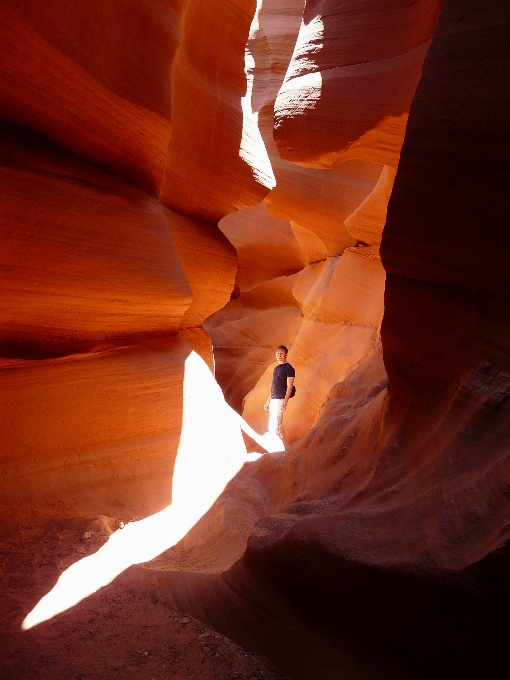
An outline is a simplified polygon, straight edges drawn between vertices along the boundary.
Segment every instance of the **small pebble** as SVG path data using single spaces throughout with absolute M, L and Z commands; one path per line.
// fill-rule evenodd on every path
M 83 546 L 79 546 L 76 548 L 76 552 L 80 554 L 85 554 L 87 552 L 85 547 Z
M 123 521 L 119 521 L 117 525 L 119 529 L 123 529 L 125 525 Z
M 92 537 L 92 533 L 89 531 L 85 531 L 81 536 L 81 540 L 85 540 L 93 538 Z
M 190 619 L 186 617 L 182 617 L 179 622 L 182 624 L 186 624 L 190 623 Z

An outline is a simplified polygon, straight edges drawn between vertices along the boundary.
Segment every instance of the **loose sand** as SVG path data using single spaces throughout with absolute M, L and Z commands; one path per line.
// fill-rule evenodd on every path
M 0 635 L 0 680 L 148 680 L 166 678 L 174 680 L 253 680 L 258 679 L 285 680 L 286 676 L 258 654 L 243 649 L 229 639 L 209 629 L 185 613 L 169 607 L 147 593 L 136 592 L 120 578 L 71 609 L 25 632 L 21 632 L 21 621 L 41 597 L 51 588 L 63 569 L 82 557 L 97 550 L 109 536 L 108 522 L 103 518 L 54 517 L 38 512 L 5 512 L 0 538 L 0 563 L 2 586 L 0 598 L 1 617 L 4 622 Z M 91 539 L 80 539 L 85 531 L 91 531 Z

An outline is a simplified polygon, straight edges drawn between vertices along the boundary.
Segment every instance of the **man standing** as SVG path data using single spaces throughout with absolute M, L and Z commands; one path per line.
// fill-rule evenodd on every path
M 276 348 L 276 359 L 278 363 L 273 372 L 273 376 L 271 390 L 270 394 L 264 406 L 265 411 L 269 410 L 269 419 L 268 432 L 280 438 L 285 448 L 285 434 L 283 426 L 283 415 L 292 392 L 295 376 L 295 371 L 292 365 L 287 362 L 287 357 L 288 351 L 287 347 L 281 345 Z

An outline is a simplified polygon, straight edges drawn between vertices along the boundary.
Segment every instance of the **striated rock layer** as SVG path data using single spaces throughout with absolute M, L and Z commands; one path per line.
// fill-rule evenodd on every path
M 275 105 L 275 140 L 282 158 L 312 167 L 331 167 L 348 158 L 361 158 L 379 162 L 393 152 L 393 166 L 398 162 L 398 140 L 405 126 L 406 117 L 420 76 L 422 64 L 441 4 L 439 0 L 423 0 L 411 3 L 401 1 L 380 3 L 376 1 L 334 2 L 327 0 L 309 0 L 305 6 L 302 23 L 290 65 Z
M 254 2 L 204 4 L 198 0 L 169 2 L 89 3 L 78 9 L 56 0 L 47 4 L 3 2 L 0 81 L 1 268 L 0 368 L 3 379 L 2 465 L 9 481 L 2 495 L 2 503 L 45 503 L 51 499 L 80 511 L 112 513 L 114 508 L 137 517 L 165 507 L 169 503 L 173 464 L 181 430 L 184 359 L 194 349 L 212 366 L 212 346 L 201 324 L 230 299 L 237 268 L 236 250 L 216 226 L 216 221 L 237 207 L 242 186 L 242 206 L 258 203 L 268 190 L 266 155 L 239 154 L 239 141 L 230 126 L 233 121 L 247 140 L 253 132 L 253 120 L 245 124 L 242 99 L 246 91 L 244 53 Z M 184 114 L 194 96 L 189 79 L 193 78 L 210 100 L 207 108 L 193 105 L 197 118 Z M 202 40 L 203 22 L 215 17 L 231 26 L 227 41 L 222 29 L 208 33 L 208 42 Z M 194 140 L 189 167 L 179 162 L 177 150 L 188 139 Z M 180 204 L 184 184 L 208 199 Z M 214 190 L 211 175 L 223 178 Z

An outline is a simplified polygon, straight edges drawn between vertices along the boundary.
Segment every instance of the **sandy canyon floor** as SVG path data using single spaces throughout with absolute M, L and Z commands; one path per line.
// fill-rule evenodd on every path
M 21 632 L 21 622 L 26 614 L 52 586 L 62 571 L 78 559 L 97 550 L 107 540 L 108 532 L 103 519 L 70 517 L 55 519 L 52 515 L 33 512 L 5 518 L 0 532 L 1 588 L 0 605 L 3 620 L 9 622 L 0 632 L 0 646 L 4 651 L 0 667 L 0 680 L 40 680 L 44 679 L 75 680 L 158 680 L 164 678 L 175 680 L 287 680 L 286 676 L 260 655 L 243 649 L 226 637 L 211 630 L 195 619 L 162 603 L 149 594 L 137 592 L 121 577 L 71 609 L 25 632 Z M 80 538 L 87 530 L 92 534 L 90 540 Z

